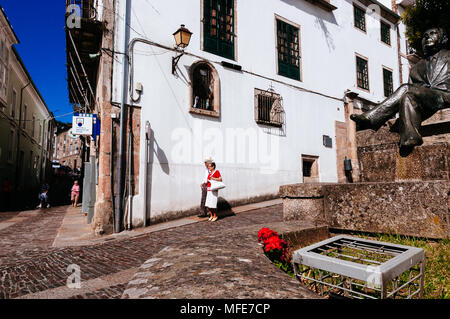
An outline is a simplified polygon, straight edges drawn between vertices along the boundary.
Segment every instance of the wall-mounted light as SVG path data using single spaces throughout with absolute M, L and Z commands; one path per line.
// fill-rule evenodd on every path
M 93 60 L 99 58 L 102 54 L 103 53 L 99 52 L 94 54 L 89 54 L 89 58 Z
M 181 49 L 182 49 L 186 48 L 189 44 L 191 37 L 193 33 L 191 32 L 186 28 L 184 24 L 182 24 L 180 28 L 173 34 L 176 44 L 176 49 L 182 48 Z M 181 56 L 185 54 L 183 50 L 181 50 L 181 53 L 175 57 L 172 58 L 172 74 L 176 74 L 176 67 Z

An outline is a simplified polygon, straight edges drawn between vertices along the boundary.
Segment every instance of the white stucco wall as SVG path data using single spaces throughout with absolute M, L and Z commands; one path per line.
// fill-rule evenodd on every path
M 374 102 L 383 100 L 382 66 L 393 69 L 394 85 L 399 83 L 396 33 L 394 25 L 391 31 L 392 46 L 381 43 L 378 17 L 367 16 L 367 34 L 353 27 L 353 8 L 351 0 L 334 0 L 330 2 L 339 8 L 331 13 L 302 0 L 254 0 L 236 1 L 236 61 L 201 51 L 201 0 L 179 1 L 146 1 L 132 0 L 130 38 L 141 37 L 171 48 L 174 44 L 173 34 L 183 23 L 193 34 L 187 52 L 209 61 L 219 73 L 221 94 L 221 117 L 217 119 L 189 114 L 190 98 L 189 67 L 201 59 L 184 54 L 179 63 L 178 77 L 171 74 L 171 62 L 175 52 L 140 43 L 135 45 L 134 64 L 134 83 L 142 82 L 144 92 L 138 105 L 142 107 L 140 173 L 140 189 L 148 188 L 148 199 L 145 205 L 142 191 L 133 201 L 133 219 L 137 222 L 145 218 L 146 210 L 154 217 L 165 212 L 188 209 L 199 205 L 201 179 L 204 172 L 202 160 L 205 156 L 213 155 L 228 187 L 219 193 L 226 200 L 242 199 L 277 192 L 280 185 L 302 182 L 301 154 L 319 156 L 319 173 L 321 182 L 337 182 L 335 136 L 335 121 L 345 121 L 343 103 L 344 92 L 349 89 Z M 302 82 L 277 75 L 277 64 L 275 18 L 276 14 L 300 27 Z M 285 129 L 281 137 L 278 129 L 269 129 L 256 124 L 254 117 L 254 88 L 267 90 L 271 86 L 282 96 L 285 113 Z M 245 148 L 231 142 L 230 134 L 240 129 L 254 135 L 257 143 L 269 143 L 274 150 L 267 152 L 261 145 L 255 149 L 258 156 L 238 161 L 230 155 L 243 153 Z M 355 53 L 369 58 L 370 92 L 359 90 L 356 85 Z M 145 158 L 145 124 L 147 120 L 151 125 L 154 135 L 147 176 L 144 176 Z M 113 78 L 113 101 L 121 102 L 122 67 L 121 62 L 115 62 Z M 116 51 L 123 52 L 123 13 L 124 1 L 120 1 L 115 40 Z M 237 72 L 223 67 L 217 62 L 225 61 L 241 65 L 244 72 Z M 333 149 L 323 147 L 322 135 L 333 137 Z M 222 138 L 224 146 L 212 151 L 210 145 L 220 145 Z M 256 145 L 250 142 L 248 146 L 251 150 Z M 301 89 L 317 92 L 306 92 Z

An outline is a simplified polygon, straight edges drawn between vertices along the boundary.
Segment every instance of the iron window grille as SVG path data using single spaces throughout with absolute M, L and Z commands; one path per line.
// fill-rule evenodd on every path
M 384 93 L 385 97 L 388 97 L 393 94 L 393 76 L 391 71 L 387 69 L 383 69 L 383 77 L 384 89 Z
M 356 58 L 357 76 L 357 86 L 362 89 L 369 90 L 369 82 L 368 65 L 368 61 L 362 58 L 357 56 Z
M 204 0 L 204 18 L 203 22 L 204 34 L 204 50 L 211 53 L 233 60 L 235 59 L 234 46 L 234 36 L 235 38 L 234 29 L 234 0 Z
M 381 41 L 389 45 L 391 45 L 391 37 L 390 32 L 391 34 L 391 29 L 389 25 L 381 21 Z
M 282 97 L 271 89 L 266 91 L 255 89 L 255 118 L 257 123 L 267 125 L 278 127 L 282 127 L 284 123 L 284 111 L 282 105 Z
M 277 19 L 277 40 L 278 62 L 278 71 L 279 75 L 285 76 L 296 80 L 300 80 L 300 57 L 299 34 L 299 28 L 291 25 L 283 21 Z
M 365 11 L 362 9 L 354 5 L 354 25 L 359 29 L 365 32 L 366 32 L 366 26 L 365 15 Z
M 193 99 L 192 104 L 194 108 L 205 110 L 214 110 L 214 80 L 211 68 L 205 64 L 201 64 L 196 66 L 193 72 Z

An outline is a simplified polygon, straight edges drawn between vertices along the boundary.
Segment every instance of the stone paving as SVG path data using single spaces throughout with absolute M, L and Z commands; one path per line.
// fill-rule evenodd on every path
M 144 297 L 167 298 L 246 298 L 250 297 L 273 298 L 310 298 L 315 297 L 271 263 L 263 254 L 257 243 L 257 231 L 260 227 L 282 222 L 282 205 L 277 205 L 244 212 L 222 219 L 215 223 L 199 222 L 149 233 L 143 233 L 132 237 L 118 238 L 111 237 L 96 245 L 67 247 L 51 247 L 68 207 L 31 212 L 29 217 L 0 230 L 0 298 L 39 297 L 43 293 L 65 288 L 69 274 L 67 266 L 75 264 L 80 267 L 82 284 L 95 283 L 94 280 L 108 276 L 112 279 L 110 287 L 100 286 L 98 290 L 92 289 L 85 291 L 75 289 L 69 297 L 65 291 L 64 298 L 123 298 L 136 297 L 129 294 L 122 295 L 123 290 L 137 288 L 132 285 L 143 281 L 135 281 L 141 276 L 148 277 L 149 273 L 141 270 L 160 265 L 158 283 L 162 289 L 158 292 L 148 287 Z M 177 271 L 187 271 L 182 277 L 185 283 L 195 283 L 198 289 L 194 295 L 183 288 L 173 290 L 169 287 L 178 287 L 173 274 L 178 274 L 179 279 L 182 273 Z M 128 285 L 120 280 L 113 280 L 115 276 L 128 270 L 142 267 Z M 211 292 L 216 285 L 223 285 L 221 294 Z M 191 269 L 182 269 L 187 259 L 191 259 Z M 152 258 L 160 258 L 159 264 L 146 262 Z M 170 268 L 170 273 L 165 277 L 164 268 Z M 182 268 L 174 268 L 175 264 Z

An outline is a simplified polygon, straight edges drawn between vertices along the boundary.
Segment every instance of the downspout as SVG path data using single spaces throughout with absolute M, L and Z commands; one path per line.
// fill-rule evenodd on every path
M 28 82 L 25 86 L 21 88 L 20 99 L 19 118 L 19 123 L 17 138 L 17 142 L 16 161 L 16 170 L 15 174 L 16 178 L 15 183 L 15 189 L 18 190 L 19 180 L 19 163 L 18 163 L 20 151 L 20 140 L 22 123 L 22 112 L 23 96 L 23 92 L 31 83 L 32 82 Z
M 43 181 L 46 181 L 45 171 L 44 174 L 42 170 L 43 166 L 42 163 L 44 163 L 43 157 L 44 153 L 44 139 L 45 133 L 44 135 L 46 119 L 44 119 L 43 122 L 41 133 L 41 139 L 40 141 L 41 147 L 40 164 L 39 162 L 40 170 L 40 176 L 39 174 L 40 179 L 40 183 L 41 185 Z
M 118 233 L 123 230 L 124 202 L 123 204 L 124 176 L 123 162 L 124 158 L 124 145 L 125 123 L 127 94 L 128 62 L 128 57 L 124 53 L 122 61 L 122 69 L 123 75 L 122 84 L 120 120 L 119 145 L 117 172 L 117 195 L 115 198 L 116 203 L 115 206 L 115 219 L 114 232 Z M 125 0 L 125 15 L 123 26 L 124 35 L 123 52 L 128 52 L 129 28 L 128 29 L 130 18 L 130 0 Z

